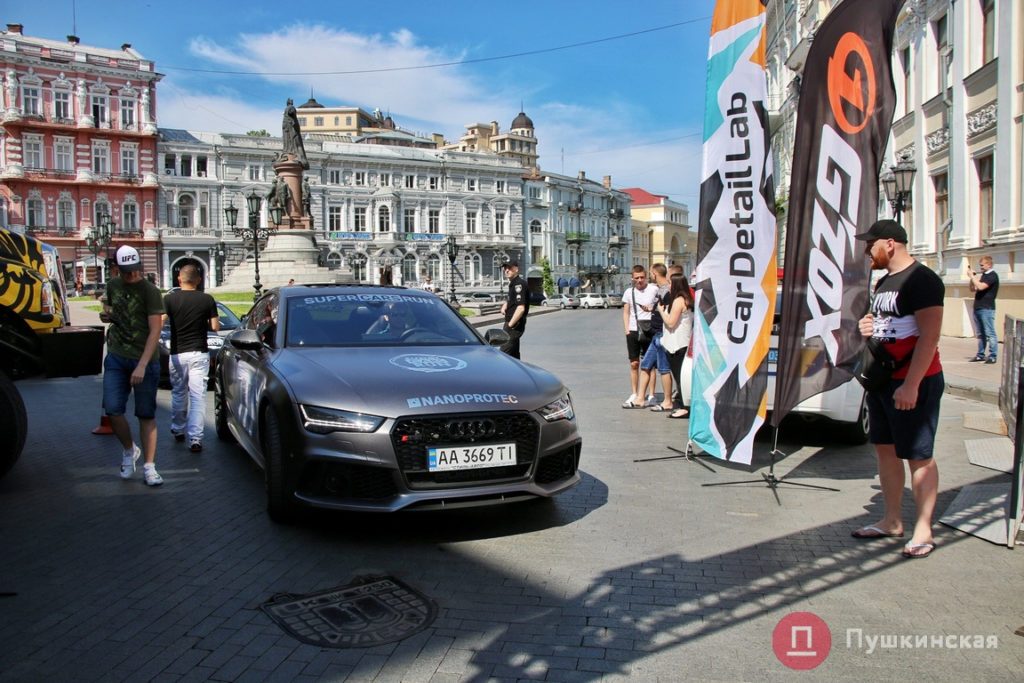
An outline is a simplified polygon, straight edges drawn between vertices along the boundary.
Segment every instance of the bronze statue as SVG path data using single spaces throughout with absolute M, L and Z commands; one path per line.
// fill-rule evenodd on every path
M 303 180 L 301 190 L 302 192 L 301 197 L 303 216 L 311 216 L 311 190 L 308 177 L 304 177 Z
M 305 152 L 298 121 L 296 109 L 291 98 L 288 98 L 282 124 L 282 151 L 280 156 L 281 160 L 287 160 L 289 155 L 301 164 L 303 169 L 308 170 L 309 164 Z
M 277 177 L 275 177 L 266 196 L 268 208 L 281 207 L 284 216 L 290 215 L 289 207 L 290 195 L 290 189 L 286 182 Z

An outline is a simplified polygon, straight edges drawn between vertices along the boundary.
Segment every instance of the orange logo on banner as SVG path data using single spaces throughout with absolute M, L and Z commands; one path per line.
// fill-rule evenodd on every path
M 845 33 L 838 42 L 835 51 L 828 64 L 827 88 L 829 101 L 833 114 L 839 127 L 848 134 L 857 134 L 864 128 L 874 112 L 877 86 L 875 80 L 874 68 L 867 46 L 857 34 Z M 849 120 L 844 103 L 856 110 L 859 114 L 857 123 Z M 859 56 L 859 63 L 855 61 L 853 66 L 854 70 L 852 77 L 845 69 L 851 55 Z

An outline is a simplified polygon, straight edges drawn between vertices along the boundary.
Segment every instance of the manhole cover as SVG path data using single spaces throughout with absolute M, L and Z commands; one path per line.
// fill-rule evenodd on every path
M 303 595 L 278 594 L 262 605 L 263 611 L 291 636 L 305 643 L 321 647 L 342 648 L 370 647 L 402 640 L 422 630 L 431 624 L 436 616 L 437 608 L 434 602 L 413 588 L 392 577 L 361 577 L 347 585 Z

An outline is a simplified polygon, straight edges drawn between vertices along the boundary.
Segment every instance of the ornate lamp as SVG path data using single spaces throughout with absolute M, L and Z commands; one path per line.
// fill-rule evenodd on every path
M 457 301 L 455 293 L 455 261 L 459 251 L 459 247 L 455 234 L 448 234 L 446 241 L 446 251 L 450 264 L 450 285 L 449 300 L 454 305 Z

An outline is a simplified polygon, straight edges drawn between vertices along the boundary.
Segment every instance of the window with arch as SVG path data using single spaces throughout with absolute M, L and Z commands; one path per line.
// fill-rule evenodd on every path
M 467 284 L 479 283 L 481 279 L 481 259 L 479 254 L 472 253 L 464 255 L 463 264 L 463 272 L 464 282 Z
M 402 264 L 402 278 L 403 284 L 410 285 L 416 283 L 418 280 L 418 261 L 414 254 L 407 254 L 403 257 Z
M 67 229 L 75 227 L 74 212 L 74 202 L 70 199 L 59 199 L 56 206 L 57 214 L 57 226 L 63 229 Z
M 326 262 L 326 266 L 331 270 L 336 270 L 340 268 L 342 264 L 342 259 L 341 255 L 336 252 L 332 252 L 327 255 Z
M 539 234 L 542 232 L 542 228 L 541 223 L 538 219 L 533 219 L 530 224 L 530 232 L 533 234 Z
M 349 263 L 352 270 L 353 277 L 356 282 L 367 282 L 367 258 L 365 254 L 355 253 L 349 259 Z
M 93 213 L 94 217 L 94 225 L 97 226 L 102 224 L 104 216 L 110 215 L 111 209 L 109 203 L 103 200 L 94 202 L 94 209 Z
M 432 254 L 427 258 L 426 269 L 426 273 L 434 283 L 439 283 L 441 280 L 441 262 L 440 257 L 436 254 Z
M 193 227 L 193 214 L 195 206 L 195 201 L 193 197 L 186 194 L 179 197 L 178 203 L 179 227 L 185 229 Z
M 133 202 L 128 202 L 123 205 L 122 210 L 122 229 L 126 232 L 134 232 L 138 231 L 138 206 Z
M 378 232 L 390 232 L 390 209 L 386 206 L 380 206 L 378 212 Z

